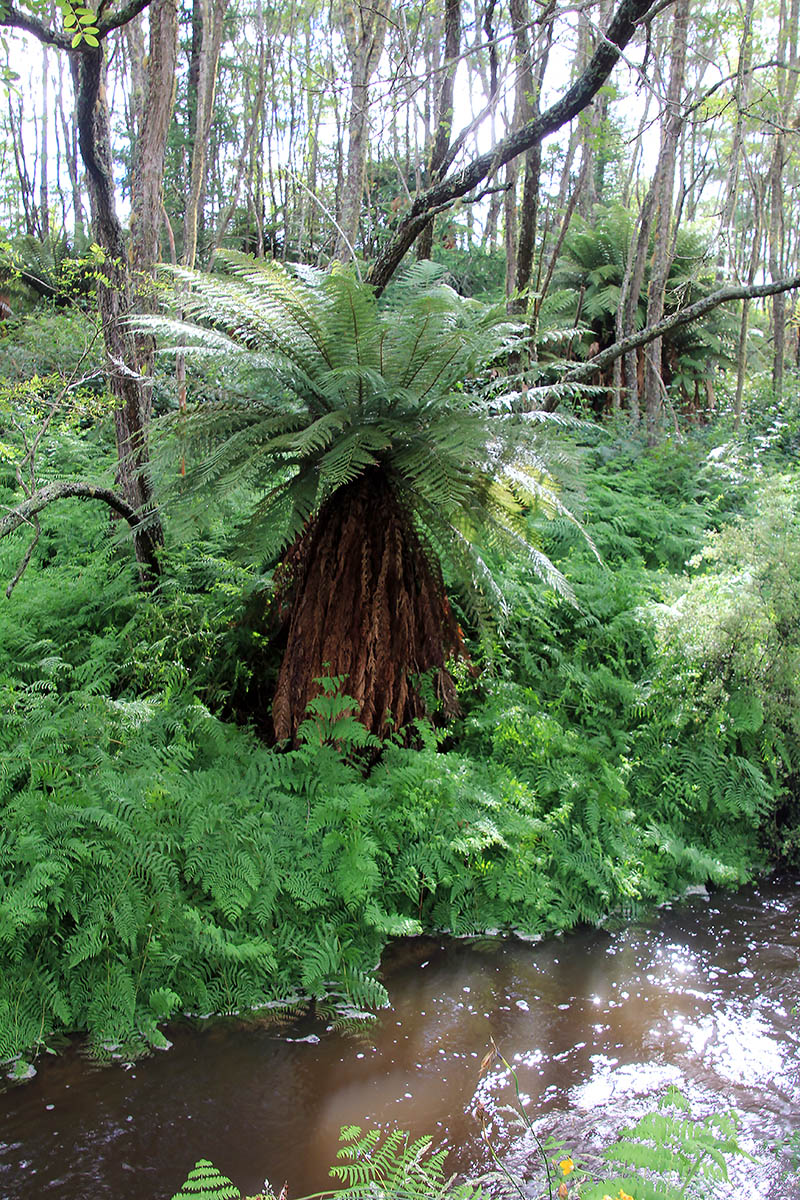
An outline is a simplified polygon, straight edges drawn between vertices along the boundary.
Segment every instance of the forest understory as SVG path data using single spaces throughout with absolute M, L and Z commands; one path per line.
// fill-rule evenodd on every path
M 796 458 L 800 409 L 764 403 L 745 436 L 733 437 L 723 419 L 649 449 L 623 426 L 585 426 L 571 433 L 570 505 L 585 531 L 565 517 L 528 516 L 534 534 L 574 591 L 574 601 L 558 596 L 524 559 L 498 558 L 491 564 L 508 602 L 507 621 L 493 641 L 469 639 L 469 658 L 453 665 L 461 714 L 437 717 L 434 690 L 423 687 L 432 715 L 376 751 L 354 715 L 345 678 L 327 678 L 292 748 L 265 744 L 260 731 L 281 655 L 270 625 L 270 579 L 232 553 L 229 511 L 198 518 L 191 540 L 167 541 L 161 578 L 143 592 L 125 538 L 96 506 L 75 501 L 51 507 L 27 574 L 2 606 L 2 938 L 0 1057 L 21 1075 L 30 1056 L 70 1032 L 85 1030 L 94 1054 L 135 1053 L 163 1041 L 159 1025 L 175 1013 L 246 1012 L 267 1004 L 295 1007 L 323 997 L 373 1009 L 386 999 L 375 969 L 388 938 L 424 932 L 545 934 L 641 910 L 698 883 L 734 888 L 774 861 L 797 867 L 800 838 L 797 816 L 800 544 Z M 53 471 L 75 471 L 109 453 L 103 424 L 59 428 L 48 451 Z M 2 543 L 3 576 L 14 577 L 20 548 L 9 538 Z

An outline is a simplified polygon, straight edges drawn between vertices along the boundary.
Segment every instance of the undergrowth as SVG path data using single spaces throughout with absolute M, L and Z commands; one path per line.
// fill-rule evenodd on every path
M 693 449 L 664 447 L 653 456 L 623 440 L 590 449 L 582 505 L 602 566 L 567 521 L 534 531 L 575 587 L 577 608 L 556 599 L 518 562 L 495 563 L 511 610 L 507 627 L 493 648 L 474 646 L 475 675 L 462 672 L 462 718 L 445 731 L 420 723 L 414 747 L 389 743 L 371 768 L 342 680 L 330 680 L 293 751 L 270 749 L 257 735 L 276 661 L 266 617 L 270 577 L 230 558 L 222 525 L 198 532 L 197 542 L 169 547 L 161 589 L 149 597 L 138 592 L 127 546 L 89 506 L 52 510 L 26 577 L 0 611 L 0 1055 L 24 1073 L 25 1057 L 63 1032 L 86 1030 L 95 1053 L 127 1055 L 163 1041 L 158 1025 L 175 1013 L 238 1012 L 329 997 L 360 1007 L 379 1007 L 387 997 L 374 968 L 389 937 L 426 931 L 547 933 L 641 908 L 699 882 L 731 887 L 753 875 L 769 851 L 798 859 L 797 813 L 800 541 L 796 524 L 797 484 L 791 476 L 765 483 L 749 507 L 740 463 L 729 468 Z M 0 542 L 0 574 L 13 576 L 20 547 Z

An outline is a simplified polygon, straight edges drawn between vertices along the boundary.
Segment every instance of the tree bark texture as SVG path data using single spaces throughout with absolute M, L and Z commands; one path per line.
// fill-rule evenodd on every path
M 212 122 L 224 17 L 228 0 L 195 0 L 193 12 L 193 37 L 189 79 L 190 87 L 190 140 L 191 146 L 190 177 L 186 200 L 182 263 L 193 269 L 197 255 L 201 198 L 206 185 L 207 163 L 207 145 Z
M 272 705 L 276 739 L 294 738 L 311 699 L 320 694 L 319 676 L 345 675 L 344 691 L 356 700 L 363 725 L 382 738 L 426 712 L 412 677 L 434 669 L 449 708 L 455 709 L 455 692 L 445 664 L 451 657 L 465 654 L 460 630 L 451 610 L 436 563 L 425 551 L 388 480 L 377 467 L 340 489 L 324 506 L 282 564 L 290 597 L 287 644 Z
M 163 188 L 167 135 L 174 105 L 178 34 L 178 0 L 153 0 L 149 10 L 149 41 L 132 181 L 131 258 L 134 271 L 150 276 L 153 266 L 161 258 L 159 235 L 162 223 Z
M 111 489 L 78 481 L 59 481 L 40 488 L 22 503 L 0 518 L 0 540 L 21 527 L 32 523 L 35 516 L 52 503 L 71 498 L 98 500 L 110 507 L 112 511 L 126 520 L 133 531 L 137 531 L 141 523 L 139 515 L 124 499 Z
M 509 8 L 512 24 L 517 72 L 517 89 L 516 108 L 520 123 L 527 124 L 540 116 L 540 94 L 552 40 L 553 24 L 548 22 L 534 47 L 529 38 L 530 17 L 527 0 L 510 0 Z M 527 309 L 530 283 L 532 279 L 538 217 L 540 178 L 542 156 L 541 141 L 535 143 L 525 152 L 522 196 L 518 222 L 518 232 L 511 294 L 508 307 L 511 314 L 524 313 Z M 537 61 L 534 67 L 534 53 Z
M 773 150 L 768 176 L 770 197 L 768 235 L 768 269 L 773 280 L 779 277 L 785 268 L 786 234 L 784 212 L 784 193 L 783 172 L 788 157 L 789 135 L 787 128 L 792 117 L 793 103 L 797 85 L 798 0 L 792 0 L 789 11 L 784 0 L 780 5 L 780 21 L 778 43 L 778 59 L 785 61 L 788 57 L 790 70 L 779 69 L 776 119 Z M 785 356 L 786 312 L 784 295 L 778 292 L 773 299 L 772 312 L 773 358 L 772 382 L 774 394 L 778 399 L 782 398 Z
M 690 0 L 677 0 L 672 29 L 669 82 L 666 101 L 667 105 L 654 187 L 656 213 L 654 243 L 649 285 L 646 321 L 648 327 L 655 327 L 664 315 L 666 284 L 671 262 L 673 203 L 677 149 L 684 118 L 681 108 L 687 51 Z M 647 438 L 650 445 L 655 444 L 664 388 L 661 376 L 661 339 L 655 339 L 645 359 L 645 401 Z
M 79 145 L 88 180 L 94 238 L 105 253 L 102 279 L 98 284 L 98 300 L 112 393 L 116 402 L 114 419 L 118 459 L 118 478 L 124 500 L 143 517 L 134 536 L 136 556 L 145 573 L 158 574 L 158 551 L 163 542 L 163 533 L 153 497 L 148 467 L 149 394 L 141 370 L 136 339 L 126 325 L 133 309 L 127 250 L 115 205 L 108 111 L 104 88 L 104 54 L 102 45 L 73 53 L 72 62 L 75 82 Z
M 434 123 L 435 129 L 428 170 L 428 180 L 431 184 L 440 178 L 441 170 L 445 163 L 452 133 L 454 88 L 461 38 L 461 0 L 445 0 L 445 28 L 444 61 L 438 82 L 434 111 Z M 417 255 L 420 260 L 430 258 L 433 243 L 434 223 L 433 219 L 421 232 L 417 245 Z

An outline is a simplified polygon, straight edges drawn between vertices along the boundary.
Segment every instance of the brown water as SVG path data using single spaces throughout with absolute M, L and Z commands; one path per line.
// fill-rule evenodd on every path
M 521 942 L 416 940 L 393 947 L 383 967 L 393 1005 L 369 1031 L 357 1038 L 335 1034 L 310 1018 L 288 1032 L 228 1024 L 170 1030 L 173 1048 L 128 1068 L 93 1066 L 77 1050 L 40 1062 L 37 1077 L 0 1095 L 0 1197 L 10 1200 L 43 1196 L 56 1200 L 168 1200 L 198 1157 L 209 1157 L 245 1191 L 257 1191 L 266 1177 L 296 1196 L 326 1187 L 341 1124 L 382 1125 L 430 1133 L 452 1149 L 452 1169 L 481 1171 L 488 1163 L 473 1110 L 480 1099 L 493 1114 L 496 1143 L 513 1167 L 524 1170 L 531 1148 L 498 1109 L 514 1097 L 507 1074 L 495 1070 L 479 1082 L 479 1065 L 491 1036 L 514 1067 L 538 1131 L 562 1136 L 572 1150 L 590 1149 L 647 1108 L 670 1082 L 683 1088 L 701 1115 L 735 1105 L 751 1143 L 773 1141 L 800 1127 L 800 1016 L 790 1010 L 800 1002 L 800 880 L 771 880 L 736 894 L 698 895 L 614 931 L 584 931 L 532 945 Z M 774 1167 L 733 1186 L 731 1195 L 797 1196 L 797 1183 L 775 1188 Z

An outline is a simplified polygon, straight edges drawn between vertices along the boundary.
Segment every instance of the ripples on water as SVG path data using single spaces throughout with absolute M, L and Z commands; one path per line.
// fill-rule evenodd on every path
M 198 1157 L 208 1157 L 244 1191 L 258 1191 L 265 1177 L 297 1196 L 326 1187 L 342 1124 L 385 1125 L 431 1134 L 451 1148 L 451 1169 L 480 1172 L 488 1165 L 474 1112 L 479 1100 L 492 1115 L 495 1141 L 512 1167 L 523 1172 L 531 1149 L 502 1110 L 514 1097 L 507 1071 L 493 1071 L 479 1081 L 479 1065 L 492 1036 L 514 1069 L 538 1132 L 559 1136 L 573 1150 L 595 1150 L 648 1108 L 671 1082 L 686 1093 L 699 1117 L 734 1106 L 742 1113 L 746 1140 L 771 1143 L 800 1127 L 800 1015 L 791 1012 L 800 1001 L 800 881 L 781 880 L 729 894 L 697 895 L 614 931 L 588 930 L 541 942 L 413 940 L 393 947 L 383 965 L 392 1003 L 377 1025 L 355 1038 L 334 1034 L 310 1017 L 288 1032 L 229 1023 L 170 1030 L 174 1048 L 130 1067 L 102 1067 L 86 1062 L 76 1050 L 40 1063 L 37 1078 L 0 1095 L 0 1197 L 9 1200 L 42 1195 L 58 1200 L 159 1200 L 175 1192 Z M 745 1170 L 729 1194 L 800 1197 L 797 1183 L 775 1189 L 776 1169 Z

